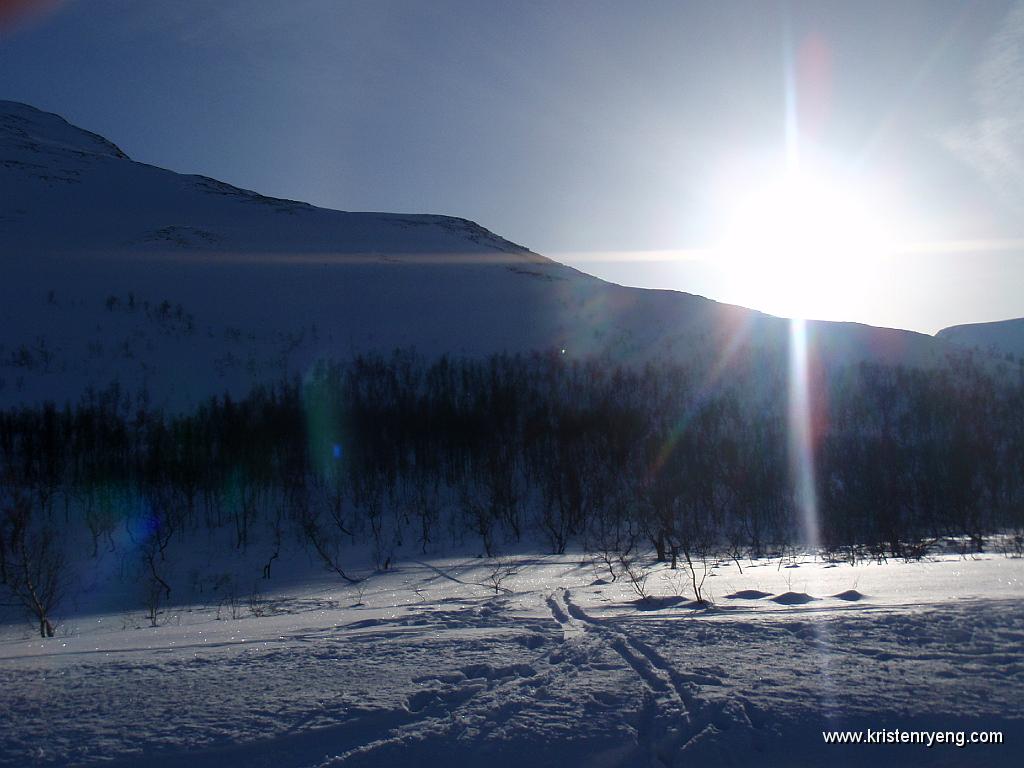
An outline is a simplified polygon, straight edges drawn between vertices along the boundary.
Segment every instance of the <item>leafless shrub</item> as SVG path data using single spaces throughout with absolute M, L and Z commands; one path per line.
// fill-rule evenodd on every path
M 502 591 L 508 593 L 511 591 L 502 586 L 504 582 L 516 574 L 517 570 L 514 561 L 509 558 L 496 558 L 491 564 L 488 572 L 485 577 L 485 583 L 488 587 L 493 588 L 495 595 Z
M 691 582 L 696 602 L 703 605 L 708 602 L 703 592 L 703 586 L 709 572 L 708 563 L 708 549 L 701 542 L 694 546 L 683 546 L 683 554 L 687 569 L 691 578 Z M 698 575 L 698 565 L 701 567 Z
M 233 580 L 227 585 L 225 594 L 218 603 L 216 616 L 217 620 L 221 620 L 225 615 L 229 615 L 232 620 L 236 620 L 241 618 L 243 607 L 238 598 L 237 590 Z
M 1006 536 L 1003 545 L 1003 551 L 1005 556 L 1017 559 L 1024 557 L 1024 530 L 1015 530 Z
M 675 570 L 676 571 L 670 570 L 663 571 L 662 576 L 663 580 L 667 583 L 672 592 L 676 596 L 683 596 L 687 590 L 688 575 L 685 571 Z
M 270 609 L 270 600 L 261 594 L 257 585 L 254 585 L 252 590 L 249 595 L 248 600 L 248 607 L 251 615 L 258 618 L 267 615 Z
M 160 582 L 153 579 L 150 579 L 145 582 L 144 589 L 144 598 L 145 616 L 151 627 L 157 627 L 159 624 L 159 619 L 161 600 L 165 593 L 164 587 Z
M 54 527 L 48 523 L 40 525 L 33 520 L 31 504 L 26 498 L 19 496 L 14 498 L 2 515 L 3 535 L 0 541 L 5 549 L 4 570 L 6 588 L 16 603 L 22 605 L 38 624 L 41 637 L 55 637 L 50 615 L 63 597 L 67 584 L 67 570 L 66 561 Z
M 740 559 L 746 552 L 745 542 L 742 531 L 735 527 L 729 529 L 728 539 L 726 543 L 725 552 L 728 556 L 735 564 L 741 576 L 743 571 Z
M 356 593 L 357 600 L 352 607 L 360 607 L 365 605 L 364 601 L 364 597 L 367 586 L 366 580 L 362 580 L 353 584 L 352 587 Z
M 355 583 L 359 580 L 350 577 L 344 570 L 338 553 L 340 548 L 338 532 L 333 532 L 322 523 L 320 514 L 316 511 L 311 509 L 305 509 L 301 520 L 303 533 L 307 541 L 311 545 L 326 569 L 333 572 L 349 583 Z
M 647 581 L 650 575 L 650 570 L 638 562 L 638 558 L 633 558 L 622 553 L 619 558 L 619 563 L 622 572 L 626 577 L 633 591 L 639 596 L 641 600 L 646 600 L 648 596 L 647 585 Z
M 909 542 L 903 545 L 903 558 L 904 562 L 920 561 L 926 557 L 938 541 L 938 538 L 929 538 Z

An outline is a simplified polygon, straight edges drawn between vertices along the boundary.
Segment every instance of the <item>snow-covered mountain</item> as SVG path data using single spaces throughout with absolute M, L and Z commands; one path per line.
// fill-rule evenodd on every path
M 145 387 L 157 402 L 185 401 L 302 373 L 319 358 L 411 346 L 423 353 L 478 354 L 558 349 L 570 356 L 606 354 L 626 363 L 654 358 L 694 359 L 710 365 L 739 342 L 786 351 L 788 321 L 684 293 L 627 288 L 610 284 L 540 256 L 467 220 L 443 216 L 342 212 L 260 195 L 202 176 L 183 175 L 133 161 L 109 141 L 25 104 L 0 102 L 0 403 L 76 398 L 88 386 L 103 387 L 116 379 L 127 391 Z M 928 363 L 940 358 L 944 344 L 922 334 L 841 323 L 813 323 L 809 333 L 825 359 Z
M 938 338 L 961 346 L 994 352 L 1003 355 L 1009 354 L 1017 358 L 1024 358 L 1024 317 L 1002 321 L 959 325 L 942 329 L 937 334 Z

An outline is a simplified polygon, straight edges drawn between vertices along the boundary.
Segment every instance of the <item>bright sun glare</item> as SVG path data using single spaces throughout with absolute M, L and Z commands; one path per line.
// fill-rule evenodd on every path
M 723 208 L 722 237 L 717 249 L 738 295 L 734 301 L 775 314 L 802 318 L 851 319 L 863 312 L 893 238 L 882 215 L 872 207 L 869 191 L 857 183 L 837 175 L 791 171 L 778 178 L 749 183 L 734 184 Z

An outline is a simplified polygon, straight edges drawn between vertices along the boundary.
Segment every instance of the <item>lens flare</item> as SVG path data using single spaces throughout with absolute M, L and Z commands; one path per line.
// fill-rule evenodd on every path
M 795 318 L 790 324 L 789 431 L 789 450 L 794 502 L 801 526 L 801 535 L 804 546 L 815 552 L 820 544 L 818 507 L 815 484 L 813 445 L 813 412 L 808 361 L 808 344 L 806 322 Z
M 61 4 L 62 0 L 0 0 L 0 33 L 9 31 L 24 23 L 40 18 L 54 11 Z

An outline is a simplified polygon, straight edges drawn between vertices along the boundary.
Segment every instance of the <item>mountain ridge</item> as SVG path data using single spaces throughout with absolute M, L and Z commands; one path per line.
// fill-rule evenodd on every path
M 113 143 L 57 116 L 13 101 L 0 106 L 0 243 L 0 265 L 6 277 L 0 290 L 0 403 L 71 398 L 115 380 L 125 388 L 144 389 L 159 402 L 190 402 L 223 390 L 236 391 L 308 371 L 317 359 L 411 347 L 424 354 L 482 355 L 558 349 L 571 357 L 600 355 L 625 365 L 660 358 L 719 368 L 743 348 L 767 349 L 784 361 L 789 337 L 789 321 L 684 292 L 630 288 L 609 283 L 535 253 L 467 219 L 442 215 L 338 211 L 259 194 L 204 176 L 182 174 L 132 160 Z M 875 361 L 929 366 L 942 358 L 946 345 L 922 334 L 855 324 L 810 322 L 807 329 L 814 353 L 826 362 Z
M 1024 358 L 1024 318 L 1012 318 L 1008 320 L 961 324 L 944 328 L 937 332 L 936 338 L 948 341 L 961 346 Z

